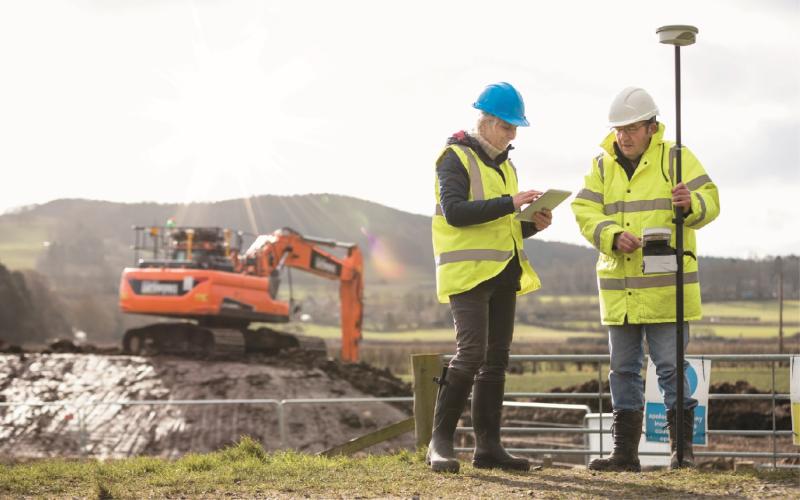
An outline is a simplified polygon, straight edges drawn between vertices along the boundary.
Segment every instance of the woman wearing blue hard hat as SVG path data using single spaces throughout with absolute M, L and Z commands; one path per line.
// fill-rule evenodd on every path
M 453 449 L 454 432 L 471 390 L 473 394 L 471 412 L 476 444 L 472 462 L 475 467 L 529 470 L 529 461 L 508 454 L 500 443 L 500 426 L 505 380 L 513 331 L 516 296 L 540 288 L 539 280 L 523 250 L 523 240 L 551 225 L 550 211 L 537 213 L 533 222 L 521 222 L 514 217 L 522 206 L 534 201 L 542 193 L 535 190 L 519 191 L 516 170 L 509 157 L 517 127 L 528 126 L 522 97 L 512 85 L 502 82 L 486 86 L 473 105 L 480 113 L 475 130 L 458 132 L 449 138 L 436 163 L 436 208 L 432 226 L 438 297 L 441 302 L 450 304 L 456 332 L 456 353 L 438 380 L 440 384 L 427 460 L 434 471 L 457 472 L 460 468 Z

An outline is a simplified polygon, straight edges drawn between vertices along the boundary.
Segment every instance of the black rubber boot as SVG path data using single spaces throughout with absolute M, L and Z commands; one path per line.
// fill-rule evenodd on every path
M 455 455 L 453 444 L 455 431 L 457 424 L 466 404 L 473 382 L 473 376 L 449 368 L 446 373 L 444 382 L 440 386 L 436 404 L 433 423 L 432 436 L 427 452 L 426 461 L 434 472 L 448 472 L 457 473 L 460 467 Z
M 598 458 L 591 461 L 588 468 L 595 471 L 640 472 L 641 468 L 638 453 L 638 448 L 642 433 L 643 417 L 643 412 L 636 410 L 613 410 L 612 434 L 614 443 L 614 448 L 611 455 L 607 458 Z
M 472 463 L 475 468 L 498 468 L 506 470 L 515 470 L 526 471 L 530 469 L 530 464 L 527 459 L 513 456 L 504 449 L 500 440 L 500 433 L 502 408 L 504 393 L 504 381 L 487 381 L 479 380 L 474 383 L 471 409 L 476 445 Z
M 682 468 L 695 468 L 693 449 L 694 409 L 684 409 L 683 432 L 683 443 L 684 441 Z M 667 411 L 667 417 L 671 455 L 670 469 L 678 469 L 677 446 L 677 429 L 676 422 L 677 412 L 674 408 Z

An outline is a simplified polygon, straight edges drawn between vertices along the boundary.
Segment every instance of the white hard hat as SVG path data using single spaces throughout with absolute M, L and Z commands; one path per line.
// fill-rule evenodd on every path
M 659 114 L 659 111 L 653 99 L 644 89 L 636 87 L 627 87 L 620 92 L 615 98 L 611 105 L 609 112 L 609 126 L 613 127 L 622 126 L 649 119 Z

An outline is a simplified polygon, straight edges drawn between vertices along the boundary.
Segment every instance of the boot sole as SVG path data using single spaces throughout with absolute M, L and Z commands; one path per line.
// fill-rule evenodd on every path
M 447 463 L 439 463 L 433 462 L 435 463 L 429 463 L 430 467 L 433 472 L 450 473 L 458 473 L 460 469 L 460 465 L 457 463 L 453 464 Z

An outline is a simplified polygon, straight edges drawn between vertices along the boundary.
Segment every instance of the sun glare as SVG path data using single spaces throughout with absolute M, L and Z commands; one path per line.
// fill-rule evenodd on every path
M 215 200 L 232 196 L 246 198 L 255 194 L 285 192 L 297 181 L 290 178 L 288 160 L 281 155 L 278 144 L 291 141 L 298 131 L 309 122 L 286 111 L 285 101 L 299 88 L 313 79 L 313 69 L 300 57 L 280 66 L 267 68 L 263 62 L 267 37 L 263 30 L 252 29 L 236 43 L 220 47 L 212 46 L 202 34 L 197 35 L 193 43 L 193 60 L 188 64 L 171 70 L 162 75 L 170 90 L 169 97 L 152 101 L 144 113 L 147 118 L 158 122 L 169 131 L 158 146 L 149 152 L 153 163 L 159 170 L 190 166 L 191 175 L 175 195 L 183 202 Z M 256 221 L 250 216 L 251 229 L 255 229 Z
M 375 270 L 381 278 L 392 280 L 401 278 L 406 273 L 403 265 L 397 258 L 385 239 L 371 232 L 363 226 L 360 231 L 367 237 L 369 250 L 368 257 L 371 261 Z

